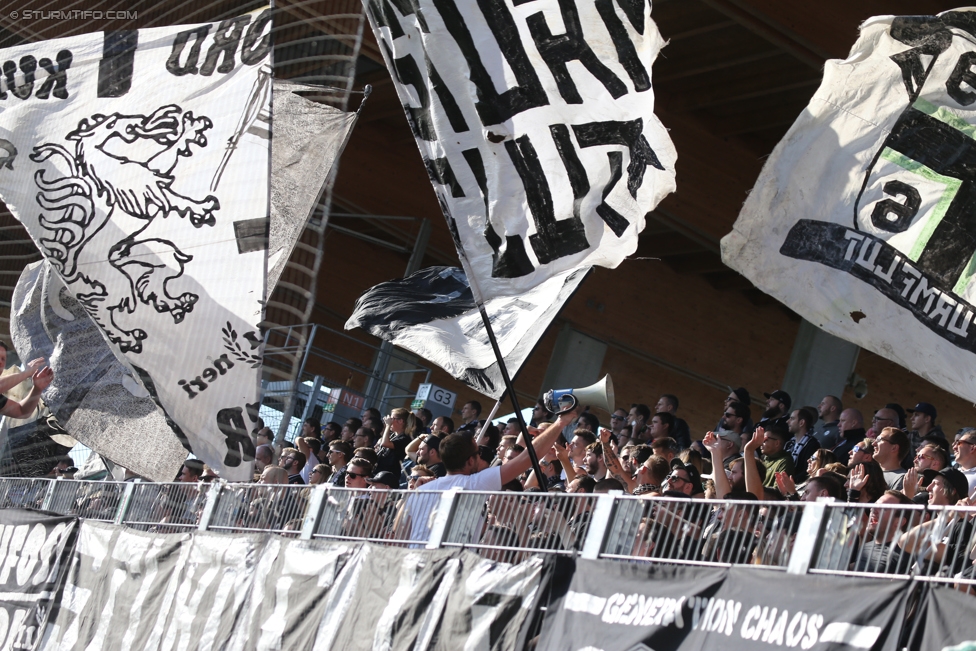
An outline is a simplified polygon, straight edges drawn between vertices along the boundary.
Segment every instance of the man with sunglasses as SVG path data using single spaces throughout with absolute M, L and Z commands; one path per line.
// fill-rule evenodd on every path
M 961 432 L 953 443 L 952 448 L 957 467 L 967 479 L 969 486 L 969 495 L 976 489 L 976 430 L 968 428 Z

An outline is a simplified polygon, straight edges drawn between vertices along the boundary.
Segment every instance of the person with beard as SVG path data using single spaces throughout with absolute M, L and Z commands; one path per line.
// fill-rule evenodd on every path
M 792 401 L 790 395 L 782 390 L 777 390 L 771 393 L 766 393 L 762 394 L 767 398 L 767 408 L 764 412 L 760 420 L 759 424 L 764 426 L 770 421 L 787 418 L 789 414 Z
M 765 464 L 767 471 L 763 482 L 766 487 L 776 488 L 775 473 L 784 472 L 789 475 L 793 476 L 794 466 L 792 455 L 785 450 L 785 446 L 790 437 L 787 429 L 781 422 L 774 422 L 764 429 L 764 434 L 761 446 L 762 458 Z
M 793 481 L 798 484 L 807 480 L 807 461 L 820 446 L 818 441 L 810 432 L 810 428 L 817 418 L 815 414 L 803 408 L 792 411 L 786 424 L 792 437 L 783 448 L 793 457 L 794 469 L 792 476 Z
M 843 411 L 843 406 L 841 401 L 838 397 L 831 395 L 827 395 L 821 401 L 818 407 L 818 415 L 821 422 L 814 430 L 814 434 L 823 449 L 831 450 L 838 445 L 839 439 L 839 419 L 840 415 Z
M 838 423 L 839 437 L 839 442 L 833 449 L 834 456 L 839 460 L 843 460 L 849 457 L 851 450 L 865 438 L 866 432 L 864 428 L 863 417 L 859 410 L 852 408 L 842 410 Z

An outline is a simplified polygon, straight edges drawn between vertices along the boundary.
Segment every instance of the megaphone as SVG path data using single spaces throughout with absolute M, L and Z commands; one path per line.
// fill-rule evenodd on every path
M 614 392 L 611 377 L 607 375 L 597 383 L 586 387 L 573 389 L 556 389 L 548 391 L 543 398 L 547 409 L 557 415 L 571 411 L 579 404 L 601 408 L 609 413 L 614 412 Z

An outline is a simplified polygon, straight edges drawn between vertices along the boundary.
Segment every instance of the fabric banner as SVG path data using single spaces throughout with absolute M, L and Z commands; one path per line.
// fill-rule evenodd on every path
M 100 455 L 153 481 L 173 481 L 188 453 L 176 436 L 165 414 L 156 404 L 133 369 L 114 354 L 84 307 L 66 287 L 48 261 L 27 265 L 15 287 L 11 310 L 10 333 L 15 348 L 26 361 L 43 355 L 54 372 L 54 379 L 44 394 L 44 404 L 65 431 Z
M 767 650 L 771 648 L 896 650 L 912 584 L 907 582 L 790 575 L 779 572 L 746 568 L 717 569 L 683 568 L 578 560 L 568 592 L 548 610 L 540 648 L 546 651 L 568 650 L 609 651 L 700 649 L 707 648 Z
M 248 424 L 255 421 L 262 354 L 258 329 L 265 294 L 268 204 L 271 11 L 264 11 L 206 24 L 90 34 L 3 49 L 5 77 L 0 87 L 0 195 L 117 351 L 142 375 L 145 387 L 190 441 L 194 453 L 232 480 L 250 479 L 253 451 Z
M 919 610 L 907 648 L 911 651 L 962 651 L 976 648 L 976 625 L 972 616 L 973 610 L 973 596 L 947 587 L 937 586 L 926 587 L 920 601 Z
M 890 359 L 965 399 L 976 400 L 976 376 L 970 370 L 976 361 L 976 240 L 972 236 L 976 216 L 976 94 L 969 84 L 976 55 L 976 12 L 960 9 L 935 16 L 877 17 L 866 21 L 848 59 L 828 62 L 820 89 L 769 158 L 732 231 L 722 242 L 724 262 L 821 329 Z
M 273 291 L 310 217 L 318 204 L 327 185 L 334 176 L 337 161 L 348 140 L 356 121 L 357 113 L 345 112 L 325 104 L 308 99 L 301 94 L 320 94 L 321 88 L 275 80 L 273 87 L 273 105 L 274 127 L 272 150 L 271 207 L 268 253 L 268 295 Z
M 405 649 L 424 648 L 445 651 L 464 648 L 511 649 L 524 635 L 524 625 L 537 607 L 547 562 L 540 558 L 515 566 L 490 562 L 470 552 L 455 550 L 408 550 L 367 544 L 296 540 L 267 534 L 169 533 L 144 532 L 85 520 L 81 526 L 64 589 L 64 597 L 43 636 L 41 650 L 178 649 L 188 651 L 218 648 L 253 650 Z
M 655 116 L 650 67 L 664 43 L 650 15 L 650 3 L 603 0 L 561 0 L 557 10 L 543 12 L 533 4 L 495 0 L 474 3 L 451 0 L 364 0 L 369 18 L 455 242 L 477 302 L 521 294 L 559 274 L 591 266 L 615 267 L 635 250 L 647 213 L 675 188 L 674 171 L 676 152 L 664 127 Z
M 506 390 L 500 371 L 464 271 L 455 267 L 432 267 L 418 272 L 407 278 L 378 284 L 361 296 L 345 327 L 349 329 L 360 327 L 379 337 L 435 363 L 477 391 L 497 399 Z M 508 371 L 514 377 L 558 312 L 585 277 L 590 268 L 567 271 L 548 279 L 520 296 L 495 298 L 486 302 L 485 307 Z
M 43 513 L 4 508 L 0 513 L 0 649 L 35 649 L 58 597 L 65 575 L 77 528 L 77 519 L 73 517 L 59 517 Z

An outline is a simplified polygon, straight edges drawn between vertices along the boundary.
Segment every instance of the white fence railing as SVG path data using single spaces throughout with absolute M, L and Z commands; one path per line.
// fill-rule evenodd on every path
M 972 558 L 976 557 L 976 508 L 937 507 L 841 503 L 749 502 L 637 497 L 619 494 L 587 494 L 451 491 L 358 490 L 333 487 L 214 483 L 210 484 L 119 482 L 0 478 L 0 508 L 33 508 L 157 532 L 204 530 L 235 532 L 272 532 L 296 537 L 360 540 L 421 547 L 466 547 L 499 561 L 516 562 L 535 552 L 630 561 L 719 566 L 753 565 L 793 572 L 901 578 L 975 586 Z

